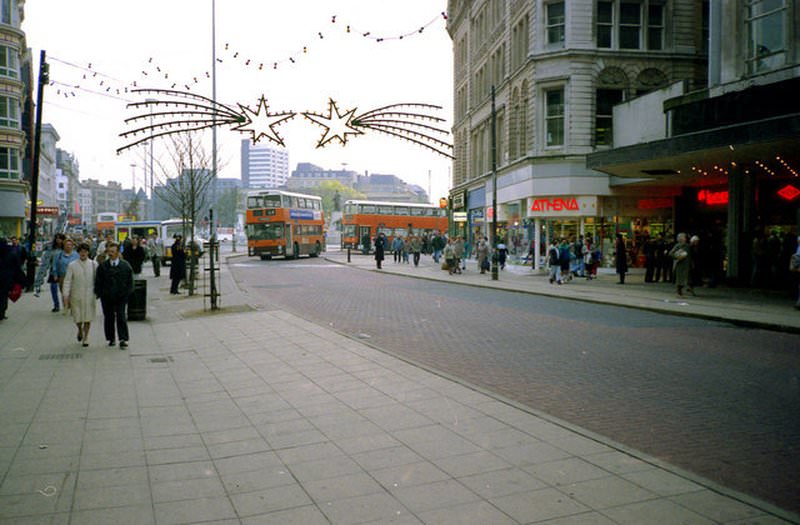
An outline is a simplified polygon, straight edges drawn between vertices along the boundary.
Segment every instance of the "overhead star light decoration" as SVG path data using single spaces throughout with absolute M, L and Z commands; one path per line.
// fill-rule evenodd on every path
M 452 145 L 436 136 L 447 136 L 449 131 L 432 124 L 444 123 L 444 119 L 428 114 L 429 110 L 442 110 L 441 106 L 421 103 L 402 103 L 381 107 L 356 116 L 356 108 L 341 112 L 333 99 L 329 99 L 327 115 L 310 112 L 303 112 L 304 117 L 323 128 L 324 132 L 317 144 L 317 148 L 323 147 L 335 139 L 343 146 L 347 144 L 348 135 L 361 135 L 367 130 L 372 130 L 409 141 L 452 159 Z
M 329 99 L 328 113 L 327 116 L 321 114 L 310 112 L 303 112 L 305 118 L 323 127 L 324 131 L 322 136 L 317 144 L 318 148 L 323 147 L 332 140 L 337 139 L 341 145 L 346 145 L 348 135 L 360 135 L 364 132 L 354 127 L 353 123 L 356 107 L 343 113 L 340 112 L 334 99 Z
M 250 132 L 252 135 L 252 140 L 255 145 L 263 136 L 278 145 L 285 146 L 282 138 L 275 129 L 276 126 L 284 122 L 293 118 L 296 114 L 293 112 L 270 113 L 268 107 L 265 97 L 262 95 L 259 102 L 258 109 L 254 112 L 248 107 L 241 104 L 239 106 L 247 120 L 239 126 L 232 129 L 242 132 Z
M 218 126 L 235 125 L 234 130 L 251 133 L 253 143 L 257 142 L 263 137 L 281 146 L 285 145 L 282 138 L 277 132 L 276 127 L 295 116 L 294 112 L 271 113 L 265 98 L 262 96 L 255 111 L 239 103 L 240 111 L 204 96 L 188 92 L 162 89 L 134 89 L 131 93 L 145 95 L 153 95 L 160 98 L 139 102 L 129 103 L 126 107 L 144 111 L 136 116 L 126 119 L 125 124 L 139 126 L 118 135 L 129 142 L 116 150 L 118 154 L 126 150 L 155 138 L 192 131 L 198 131 Z
M 126 107 L 144 111 L 124 121 L 135 128 L 120 134 L 128 143 L 117 149 L 117 154 L 155 138 L 228 125 L 235 131 L 251 134 L 251 139 L 255 143 L 264 138 L 281 146 L 286 144 L 275 128 L 293 118 L 297 113 L 290 111 L 271 113 L 264 95 L 260 98 L 256 110 L 238 103 L 240 111 L 201 95 L 188 92 L 162 89 L 142 89 L 131 90 L 133 94 L 150 95 L 159 97 L 140 102 L 129 103 Z M 409 141 L 452 159 L 453 146 L 440 138 L 448 135 L 449 131 L 436 126 L 445 120 L 429 114 L 430 110 L 441 110 L 441 106 L 419 103 L 404 103 L 385 106 L 356 115 L 356 107 L 342 112 L 333 99 L 329 99 L 327 114 L 303 112 L 304 117 L 323 128 L 324 132 L 317 144 L 317 148 L 323 147 L 335 140 L 345 147 L 349 137 L 365 134 L 368 129 Z

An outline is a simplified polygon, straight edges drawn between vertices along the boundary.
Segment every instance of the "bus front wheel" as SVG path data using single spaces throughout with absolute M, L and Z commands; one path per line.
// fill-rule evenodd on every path
M 311 257 L 318 257 L 321 253 L 321 245 L 319 241 L 317 241 L 313 252 L 308 255 Z

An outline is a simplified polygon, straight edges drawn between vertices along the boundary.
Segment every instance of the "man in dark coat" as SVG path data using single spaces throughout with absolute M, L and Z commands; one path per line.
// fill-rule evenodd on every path
M 615 255 L 615 261 L 616 273 L 619 274 L 619 279 L 618 284 L 624 284 L 625 280 L 625 275 L 628 271 L 627 256 L 627 249 L 622 234 L 616 234 Z
M 170 293 L 174 295 L 179 294 L 179 287 L 181 280 L 185 279 L 186 275 L 186 256 L 183 244 L 183 240 L 181 236 L 177 236 L 171 248 L 172 255 L 170 271 L 171 286 Z
M 0 237 L 0 321 L 7 318 L 6 313 L 8 305 L 8 295 L 11 288 L 14 284 L 24 284 L 25 277 L 21 267 L 21 262 L 17 254 L 7 242 L 5 238 Z
M 134 275 L 139 275 L 142 271 L 143 264 L 146 258 L 146 252 L 140 240 L 137 236 L 134 236 L 131 242 L 130 247 L 126 247 L 124 254 L 125 260 L 131 265 Z
M 105 336 L 109 346 L 115 346 L 115 326 L 120 342 L 120 349 L 128 347 L 129 334 L 126 313 L 129 297 L 133 291 L 133 271 L 129 263 L 120 257 L 118 244 L 112 242 L 106 245 L 107 259 L 98 267 L 95 280 L 95 295 L 100 298 L 104 317 L 104 326 Z
M 377 269 L 382 269 L 382 262 L 384 259 L 384 252 L 386 243 L 386 239 L 385 235 L 381 232 L 376 236 L 375 241 L 375 256 L 374 256 L 377 265 Z

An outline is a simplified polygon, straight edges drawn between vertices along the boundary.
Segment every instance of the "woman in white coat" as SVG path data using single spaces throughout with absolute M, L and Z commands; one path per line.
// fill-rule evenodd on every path
M 94 292 L 94 286 L 97 263 L 89 257 L 90 246 L 86 243 L 81 243 L 78 247 L 79 258 L 68 265 L 64 281 L 63 296 L 66 307 L 71 309 L 73 319 L 78 327 L 77 341 L 82 342 L 82 347 L 87 347 L 90 324 L 96 315 L 96 298 Z

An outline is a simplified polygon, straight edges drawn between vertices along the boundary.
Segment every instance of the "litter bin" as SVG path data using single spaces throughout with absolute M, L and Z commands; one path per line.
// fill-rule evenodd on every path
M 128 320 L 138 321 L 145 320 L 146 316 L 147 292 L 147 281 L 144 279 L 135 279 L 134 284 L 133 291 L 129 298 L 128 305 Z

